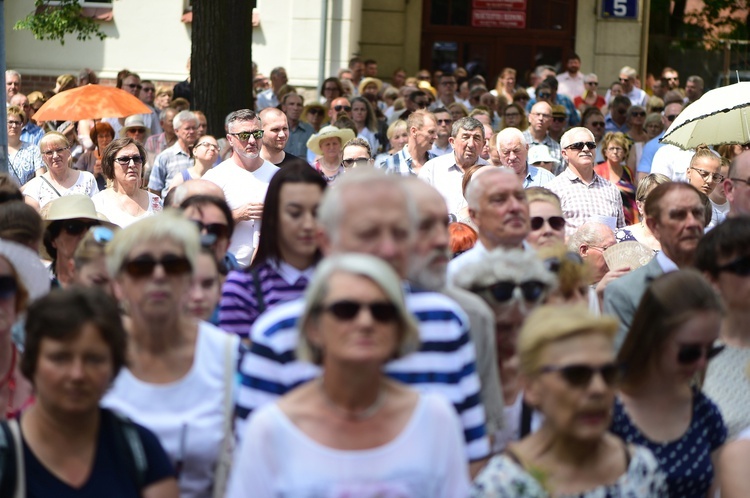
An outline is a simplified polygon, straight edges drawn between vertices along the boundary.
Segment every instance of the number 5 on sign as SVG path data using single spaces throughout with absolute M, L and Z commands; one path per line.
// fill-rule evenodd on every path
M 637 12 L 638 0 L 603 0 L 602 11 L 602 17 L 605 18 L 626 19 L 633 20 L 637 19 Z

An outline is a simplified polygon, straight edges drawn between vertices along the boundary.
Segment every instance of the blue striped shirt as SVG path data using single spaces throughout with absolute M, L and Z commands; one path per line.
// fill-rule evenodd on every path
M 387 157 L 386 161 L 381 168 L 388 174 L 396 174 L 404 176 L 414 175 L 418 174 L 412 170 L 412 165 L 413 159 L 408 150 L 408 143 L 402 149 L 402 150 Z M 422 164 L 438 156 L 433 151 L 427 151 L 425 159 Z
M 422 343 L 419 351 L 385 364 L 385 371 L 388 375 L 423 392 L 438 392 L 453 404 L 461 419 L 470 461 L 488 457 L 490 449 L 485 429 L 485 412 L 479 395 L 480 383 L 475 364 L 475 350 L 468 334 L 469 321 L 462 309 L 451 299 L 441 294 L 430 292 L 409 292 L 406 296 L 407 307 L 419 321 L 419 330 Z M 241 381 L 237 400 L 237 434 L 241 436 L 245 421 L 251 411 L 274 401 L 295 387 L 318 376 L 321 370 L 318 366 L 297 360 L 295 353 L 299 333 L 296 321 L 303 311 L 304 301 L 300 299 L 277 306 L 260 316 L 251 330 L 252 347 L 240 364 Z
M 237 334 L 242 338 L 249 337 L 251 327 L 260 314 L 259 307 L 259 302 L 252 273 L 243 270 L 230 272 L 222 289 L 222 295 L 219 305 L 219 327 L 228 332 Z M 289 278 L 279 266 L 269 262 L 265 262 L 256 267 L 265 308 L 266 310 L 282 302 L 294 300 L 301 297 L 309 281 L 309 277 L 305 277 L 303 272 L 296 278 Z

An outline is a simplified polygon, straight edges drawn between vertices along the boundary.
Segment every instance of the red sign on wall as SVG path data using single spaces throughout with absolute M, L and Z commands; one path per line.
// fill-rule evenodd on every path
M 526 25 L 526 12 L 494 10 L 481 10 L 473 9 L 472 14 L 472 27 L 495 28 L 525 29 Z
M 485 9 L 494 10 L 519 10 L 526 11 L 526 0 L 473 0 L 472 6 L 474 10 L 481 10 Z

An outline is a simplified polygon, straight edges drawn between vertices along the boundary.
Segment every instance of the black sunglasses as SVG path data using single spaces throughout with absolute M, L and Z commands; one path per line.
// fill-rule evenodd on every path
M 553 121 L 557 123 L 562 123 L 564 122 L 566 118 L 564 117 L 553 117 Z
M 721 345 L 715 345 L 708 347 L 698 344 L 684 344 L 686 345 L 681 345 L 678 351 L 677 360 L 680 365 L 689 365 L 698 361 L 703 355 L 705 350 L 705 357 L 707 361 L 712 359 L 724 350 L 725 346 Z
M 345 168 L 350 168 L 354 166 L 356 167 L 365 166 L 369 164 L 370 160 L 371 159 L 363 157 L 364 158 L 354 158 L 344 159 L 342 162 Z
M 330 304 L 319 307 L 319 310 L 331 313 L 335 317 L 340 320 L 352 320 L 359 314 L 362 307 L 367 307 L 372 318 L 376 321 L 382 323 L 395 322 L 398 316 L 398 311 L 395 305 L 386 301 L 363 303 L 351 300 L 342 300 Z
M 324 111 L 322 109 L 318 108 L 312 108 L 307 111 L 308 114 L 319 115 L 323 115 L 324 113 Z
M 631 116 L 634 117 L 645 117 L 646 115 L 647 114 L 643 111 L 633 111 L 635 112 L 631 112 Z
M 532 280 L 518 283 L 514 281 L 501 281 L 482 289 L 474 289 L 477 291 L 487 291 L 499 302 L 506 302 L 512 299 L 516 288 L 520 288 L 524 300 L 530 302 L 536 302 L 543 296 L 546 289 L 546 285 L 540 281 Z
M 128 166 L 132 160 L 135 165 L 139 165 L 143 163 L 143 157 L 139 155 L 135 155 L 133 156 L 123 156 L 115 158 L 115 161 L 119 164 L 123 166 Z M 131 131 L 135 131 L 137 130 L 131 127 Z M 141 132 L 145 132 L 145 130 L 141 128 Z
M 585 142 L 577 142 L 569 145 L 564 148 L 567 149 L 572 149 L 577 151 L 581 151 L 586 147 L 590 150 L 595 150 L 596 148 L 596 143 L 592 141 L 589 141 Z
M 666 117 L 669 122 L 673 122 L 676 118 L 679 115 L 667 115 Z
M 158 260 L 149 255 L 140 256 L 124 263 L 121 268 L 130 276 L 134 278 L 140 278 L 152 275 L 157 265 L 161 265 L 167 275 L 172 276 L 181 275 L 192 271 L 192 266 L 190 262 L 186 257 L 168 254 Z
M 536 216 L 531 218 L 531 230 L 534 231 L 539 230 L 544 225 L 545 221 L 549 224 L 552 229 L 558 231 L 564 229 L 566 223 L 564 218 L 559 216 L 553 216 L 546 218 Z
M 544 99 L 551 98 L 551 93 L 540 93 L 537 95 L 538 99 Z
M 728 263 L 718 267 L 718 272 L 728 272 L 740 276 L 745 277 L 750 275 L 750 256 L 742 256 Z
M 218 239 L 229 238 L 229 229 L 227 225 L 219 223 L 204 224 L 198 220 L 192 220 L 196 225 L 202 234 L 205 230 L 205 234 L 212 235 Z
M 7 275 L 5 276 L 0 276 L 0 300 L 6 300 L 16 295 L 18 289 L 18 285 L 16 279 L 12 276 Z
M 551 272 L 555 273 L 559 273 L 562 262 L 560 258 L 554 256 L 544 260 L 543 263 L 546 269 Z M 565 256 L 564 259 L 569 261 L 577 265 L 583 265 L 583 260 L 580 255 L 576 252 L 572 252 L 568 251 Z
M 341 105 L 337 105 L 333 107 L 336 112 L 341 112 L 342 110 L 346 112 L 351 112 L 352 109 L 351 106 Z
M 87 231 L 92 227 L 99 225 L 99 222 L 86 222 L 79 220 L 66 220 L 62 225 L 62 229 L 69 235 L 74 236 L 78 236 L 83 234 Z
M 598 367 L 582 364 L 576 364 L 561 366 L 545 366 L 540 369 L 541 373 L 557 372 L 571 387 L 581 388 L 585 388 L 589 386 L 595 373 L 600 374 L 605 383 L 610 387 L 615 386 L 621 378 L 622 370 L 620 366 L 614 363 L 608 363 Z
M 263 137 L 264 131 L 260 129 L 247 132 L 229 133 L 231 135 L 235 136 L 241 141 L 246 142 L 252 136 L 255 140 L 259 140 Z
M 657 107 L 652 107 L 651 110 L 652 113 L 659 113 L 663 111 L 664 109 L 664 107 L 656 106 Z

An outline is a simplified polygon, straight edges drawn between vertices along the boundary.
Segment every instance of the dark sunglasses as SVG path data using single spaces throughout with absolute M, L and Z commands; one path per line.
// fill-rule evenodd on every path
M 6 276 L 0 276 L 0 300 L 7 300 L 15 296 L 18 290 L 18 285 L 16 279 L 13 277 L 8 275 Z
M 708 347 L 698 344 L 684 344 L 686 345 L 681 345 L 678 351 L 677 360 L 680 365 L 689 365 L 695 363 L 703 356 L 705 350 L 705 357 L 707 361 L 712 359 L 724 350 L 725 346 L 721 345 L 715 345 Z
M 718 272 L 728 272 L 740 276 L 745 277 L 750 275 L 750 257 L 746 256 L 742 256 L 728 263 L 718 267 Z
M 237 138 L 241 141 L 246 142 L 252 136 L 256 140 L 262 139 L 264 132 L 260 129 L 247 132 L 229 133 Z
M 596 122 L 592 122 L 588 125 L 590 126 L 595 127 L 604 127 L 605 125 L 606 124 L 602 121 L 598 121 Z
M 424 101 L 415 101 L 414 103 L 419 109 L 423 109 L 428 107 L 429 103 Z
M 135 155 L 133 156 L 124 156 L 115 158 L 115 161 L 119 164 L 123 166 L 128 166 L 131 161 L 136 165 L 141 165 L 143 162 L 143 157 L 139 155 Z M 133 130 L 135 129 L 131 129 L 131 131 Z
M 596 148 L 596 143 L 592 141 L 589 141 L 585 142 L 577 142 L 569 145 L 564 148 L 567 149 L 572 149 L 577 151 L 581 151 L 586 147 L 590 150 L 595 150 Z
M 127 86 L 132 89 L 136 89 L 140 90 L 142 89 L 142 85 L 138 84 L 129 84 L 125 86 Z
M 599 83 L 595 81 L 587 81 L 589 82 L 585 82 L 585 84 L 596 86 L 598 86 Z
M 553 117 L 553 121 L 557 123 L 562 123 L 564 122 L 566 118 L 564 117 Z
M 631 112 L 631 116 L 634 117 L 645 117 L 646 115 L 647 114 L 643 111 L 633 111 L 635 112 Z
M 541 373 L 557 372 L 571 387 L 580 388 L 585 388 L 589 386 L 595 373 L 598 373 L 609 387 L 615 386 L 621 378 L 622 370 L 620 366 L 614 363 L 608 363 L 599 367 L 582 364 L 577 364 L 561 366 L 546 366 L 540 369 Z
M 212 235 L 218 239 L 223 239 L 229 237 L 229 229 L 227 225 L 219 223 L 204 224 L 198 220 L 192 220 L 198 228 L 199 232 L 203 233 L 205 231 L 206 234 Z
M 438 125 L 448 125 L 452 124 L 453 120 L 451 119 L 438 119 L 437 122 Z
M 667 115 L 666 117 L 669 122 L 673 122 L 676 118 L 679 115 Z
M 369 158 L 351 158 L 349 159 L 344 159 L 342 162 L 345 168 L 350 168 L 354 166 L 356 167 L 365 166 L 369 164 L 370 160 Z
M 538 99 L 544 99 L 551 98 L 551 93 L 540 93 L 537 95 Z
M 564 218 L 559 216 L 553 216 L 546 218 L 536 216 L 531 218 L 531 230 L 534 231 L 539 230 L 544 225 L 545 221 L 548 223 L 553 230 L 559 231 L 564 229 L 566 223 Z
M 159 261 L 150 255 L 140 256 L 124 263 L 121 268 L 130 276 L 134 278 L 142 278 L 152 275 L 157 265 L 161 265 L 167 275 L 172 276 L 181 275 L 192 271 L 192 266 L 190 262 L 186 257 L 168 254 L 164 256 Z
M 308 114 L 319 115 L 323 115 L 324 113 L 324 111 L 322 109 L 318 108 L 312 108 L 307 111 Z
M 352 109 L 351 106 L 341 105 L 337 105 L 333 107 L 336 112 L 341 112 L 342 110 L 346 112 L 351 112 Z
M 351 300 L 341 300 L 319 308 L 319 310 L 331 313 L 333 316 L 340 320 L 352 320 L 359 314 L 362 307 L 368 308 L 370 314 L 375 321 L 383 323 L 395 322 L 398 316 L 398 311 L 395 305 L 387 301 L 364 303 Z
M 498 302 L 506 302 L 512 300 L 516 287 L 520 288 L 524 300 L 531 302 L 536 302 L 543 296 L 546 289 L 546 285 L 540 281 L 532 280 L 519 283 L 512 281 L 501 281 L 482 289 L 474 289 L 480 291 L 484 290 L 489 292 Z
M 659 106 L 655 107 L 652 107 L 651 110 L 652 113 L 661 113 L 664 109 L 664 107 L 660 107 Z
M 98 225 L 98 222 L 86 222 L 78 220 L 66 220 L 62 225 L 62 229 L 69 235 L 74 236 L 78 236 L 83 234 L 91 228 Z

